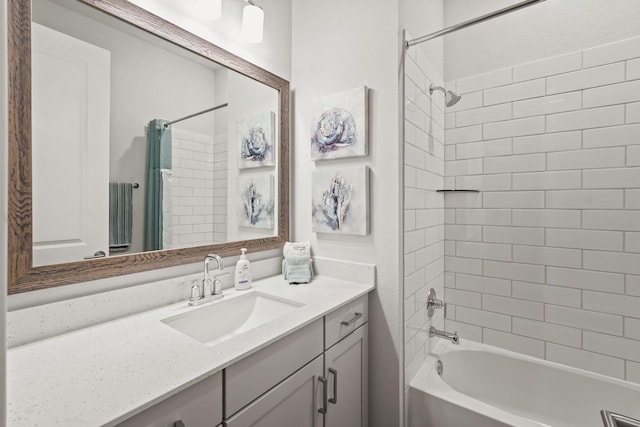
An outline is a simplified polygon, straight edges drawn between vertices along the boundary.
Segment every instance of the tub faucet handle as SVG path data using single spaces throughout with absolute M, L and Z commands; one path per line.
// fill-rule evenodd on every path
M 444 304 L 442 300 L 437 299 L 435 289 L 431 288 L 428 293 L 427 306 L 427 313 L 429 318 L 432 317 L 436 309 L 440 309 L 444 307 Z

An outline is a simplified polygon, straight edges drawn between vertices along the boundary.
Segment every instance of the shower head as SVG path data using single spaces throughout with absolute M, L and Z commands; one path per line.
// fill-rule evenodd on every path
M 431 93 L 432 95 L 434 90 L 438 90 L 444 93 L 445 97 L 445 103 L 446 107 L 450 107 L 454 105 L 460 101 L 461 96 L 450 90 L 446 90 L 445 88 L 431 84 L 429 88 L 430 95 Z

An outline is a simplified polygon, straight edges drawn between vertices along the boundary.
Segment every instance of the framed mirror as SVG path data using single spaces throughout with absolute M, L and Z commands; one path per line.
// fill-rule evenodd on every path
M 289 86 L 288 82 L 124 0 L 8 0 L 9 119 L 9 294 L 17 293 L 201 261 L 205 254 L 236 255 L 243 246 L 251 252 L 280 248 L 289 236 Z

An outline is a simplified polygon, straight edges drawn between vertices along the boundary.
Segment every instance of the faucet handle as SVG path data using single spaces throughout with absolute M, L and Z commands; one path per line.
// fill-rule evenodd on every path
M 191 295 L 189 301 L 190 305 L 191 304 L 199 299 L 200 299 L 200 285 L 197 280 L 192 282 L 193 283 L 191 287 Z
M 427 314 L 430 319 L 433 315 L 436 309 L 440 309 L 444 307 L 444 304 L 442 300 L 437 299 L 436 294 L 435 288 L 431 288 L 428 294 L 427 305 Z
M 214 276 L 213 286 L 213 290 L 212 295 L 218 295 L 222 293 L 222 283 L 219 279 Z

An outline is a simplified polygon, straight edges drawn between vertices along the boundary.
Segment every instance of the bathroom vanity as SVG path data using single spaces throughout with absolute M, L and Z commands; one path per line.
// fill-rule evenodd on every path
M 12 349 L 8 354 L 9 423 L 13 426 L 51 425 L 198 426 L 296 425 L 307 426 L 367 425 L 367 344 L 368 294 L 374 286 L 318 276 L 310 285 L 289 286 L 280 275 L 255 282 L 253 290 L 242 292 L 226 289 L 224 299 L 197 307 L 189 307 L 185 301 Z M 204 331 L 215 329 L 213 334 L 199 334 L 176 322 L 188 323 L 193 318 Z M 211 323 L 199 316 L 198 310 L 209 310 Z M 235 305 L 234 314 L 225 313 L 224 305 Z M 228 321 L 218 326 L 220 311 Z M 251 325 L 255 319 L 269 319 Z

